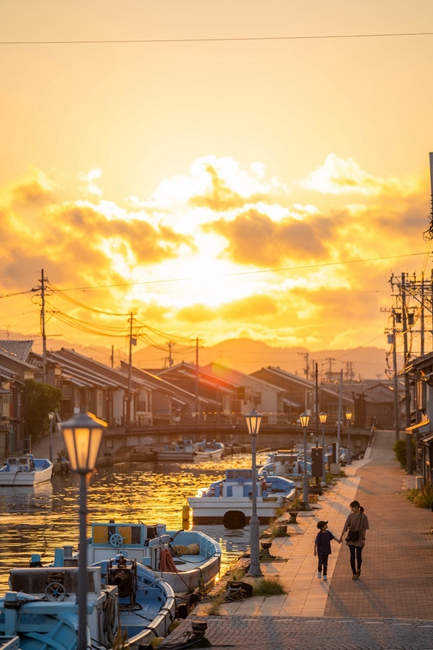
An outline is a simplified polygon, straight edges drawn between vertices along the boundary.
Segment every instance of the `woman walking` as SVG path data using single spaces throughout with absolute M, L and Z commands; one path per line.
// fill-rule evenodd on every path
M 350 551 L 350 563 L 352 570 L 352 579 L 355 580 L 359 578 L 361 573 L 362 557 L 362 551 L 365 545 L 366 530 L 370 529 L 367 517 L 364 512 L 364 508 L 355 500 L 350 505 L 351 512 L 348 516 L 344 525 L 339 541 L 341 542 L 344 534 L 348 531 L 346 542 Z

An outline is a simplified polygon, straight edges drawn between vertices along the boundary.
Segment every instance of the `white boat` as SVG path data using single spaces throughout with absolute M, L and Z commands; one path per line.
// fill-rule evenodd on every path
M 262 471 L 264 470 L 272 474 L 284 477 L 300 477 L 303 473 L 303 460 L 299 456 L 299 452 L 295 449 L 290 450 L 278 450 L 269 453 L 267 457 L 267 463 L 262 466 Z M 308 470 L 308 463 L 307 461 L 307 472 Z
M 252 513 L 252 469 L 228 469 L 224 479 L 212 483 L 209 488 L 199 491 L 196 497 L 188 497 L 188 502 L 193 511 L 193 524 L 210 524 L 221 523 L 228 528 L 239 528 L 244 526 L 248 523 Z M 286 506 L 295 496 L 296 487 L 294 482 L 285 478 L 260 472 L 257 482 L 257 514 L 261 524 L 269 524 L 275 517 L 279 509 Z
M 204 440 L 201 442 L 193 443 L 193 449 L 195 453 L 194 459 L 195 461 L 208 460 L 220 460 L 222 456 L 224 451 L 224 447 L 223 443 L 214 440 L 210 442 Z
M 12 456 L 8 458 L 6 464 L 0 468 L 0 487 L 6 486 L 10 487 L 21 486 L 31 487 L 43 482 L 51 480 L 53 469 L 53 465 L 50 460 L 34 458 L 33 454 L 26 454 L 20 457 L 16 457 Z
M 158 450 L 157 455 L 158 462 L 193 462 L 196 454 L 191 440 L 183 440 L 183 441 L 174 443 L 166 446 L 164 450 Z
M 212 587 L 219 573 L 221 560 L 221 547 L 216 541 L 200 531 L 167 531 L 164 523 L 151 526 L 141 523 L 118 523 L 117 522 L 92 523 L 91 536 L 88 540 L 88 564 L 92 564 L 110 559 L 114 551 L 122 553 L 125 557 L 149 568 L 172 587 L 176 596 L 189 597 L 195 590 L 206 591 Z M 78 555 L 72 556 L 72 546 L 55 549 L 55 565 L 63 565 L 65 554 L 77 562 Z
M 177 442 L 170 445 L 166 445 L 165 449 L 158 451 L 157 454 L 158 461 L 163 462 L 190 462 L 206 460 L 220 460 L 223 454 L 224 448 L 223 443 L 214 441 L 209 442 L 205 440 L 198 442 L 194 442 L 188 439 L 185 439 L 180 442 Z
M 0 600 L 0 636 L 18 637 L 20 650 L 77 650 L 78 618 L 77 596 L 78 586 L 78 568 L 40 567 L 37 568 L 16 568 L 11 570 L 9 580 L 10 590 Z M 87 648 L 101 648 L 112 647 L 117 624 L 118 609 L 117 590 L 116 585 L 102 590 L 100 568 L 88 568 L 87 625 Z

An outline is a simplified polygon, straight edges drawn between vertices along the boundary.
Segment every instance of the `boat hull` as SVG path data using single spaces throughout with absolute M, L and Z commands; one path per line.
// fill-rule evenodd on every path
M 189 504 L 193 511 L 193 524 L 223 524 L 230 528 L 248 524 L 252 514 L 252 500 L 248 498 L 239 498 L 231 497 L 227 498 L 215 497 L 197 497 L 188 499 Z M 287 503 L 286 499 L 290 499 L 293 495 L 291 494 L 257 499 L 257 514 L 260 524 L 268 524 L 272 522 L 277 515 L 277 511 Z

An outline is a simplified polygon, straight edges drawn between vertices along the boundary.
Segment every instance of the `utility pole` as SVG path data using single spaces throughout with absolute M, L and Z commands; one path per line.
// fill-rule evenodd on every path
M 174 346 L 176 344 L 170 341 L 167 344 L 169 352 L 168 353 L 168 360 L 169 368 L 171 368 L 173 366 L 174 362 L 172 356 L 172 349 Z
M 42 353 L 43 383 L 47 384 L 47 355 L 46 342 L 45 319 L 45 282 L 47 279 L 44 275 L 44 271 L 42 268 L 40 281 L 41 287 L 41 306 L 40 321 L 41 325 L 42 345 Z
M 196 351 L 195 374 L 195 410 L 196 414 L 195 423 L 198 424 L 199 418 L 199 401 L 198 397 L 199 379 L 199 339 L 197 336 L 196 341 Z
M 136 339 L 133 338 L 133 324 L 134 316 L 131 310 L 129 321 L 130 325 L 129 338 L 129 353 L 128 376 L 128 411 L 126 420 L 128 424 L 131 424 L 131 417 L 132 395 L 132 346 L 136 344 Z
M 395 440 L 398 441 L 399 439 L 399 419 L 398 396 L 398 390 L 397 367 L 397 350 L 395 314 L 395 310 L 392 311 L 393 325 L 393 354 L 394 386 L 394 407 L 395 429 Z
M 335 360 L 335 358 L 326 358 L 325 361 L 327 361 L 329 365 L 328 376 L 328 381 L 331 382 L 332 376 L 332 365 Z
M 340 449 L 340 439 L 341 441 L 340 434 L 341 430 L 342 408 L 342 402 L 343 380 L 343 371 L 341 368 L 340 373 L 340 384 L 339 391 L 338 414 L 337 436 L 336 455 L 335 463 L 339 463 Z
M 422 357 L 424 354 L 425 326 L 425 305 L 424 282 L 424 271 L 422 271 L 421 288 L 421 332 L 420 353 Z
M 404 352 L 404 368 L 405 390 L 406 418 L 406 428 L 410 427 L 411 423 L 410 398 L 409 375 L 407 370 L 408 358 L 407 327 L 408 327 L 407 321 L 406 290 L 406 280 L 405 273 L 402 273 L 401 289 L 402 305 L 402 318 L 403 330 Z M 412 435 L 406 432 L 407 471 L 408 476 L 413 474 L 412 459 Z
M 316 362 L 315 367 L 315 428 L 316 440 L 318 439 L 319 431 L 319 400 L 318 377 L 318 365 Z M 324 450 L 322 450 L 322 453 L 324 453 Z
M 303 369 L 305 376 L 308 381 L 309 377 L 309 354 L 308 352 L 304 353 L 298 352 L 299 355 L 303 356 L 303 357 L 305 361 L 305 366 Z

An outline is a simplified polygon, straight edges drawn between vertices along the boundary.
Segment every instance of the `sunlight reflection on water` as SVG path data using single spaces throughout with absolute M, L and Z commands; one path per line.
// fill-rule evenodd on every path
M 91 479 L 88 491 L 88 523 L 112 519 L 121 522 L 165 523 L 170 531 L 182 528 L 182 506 L 187 505 L 186 497 L 195 495 L 198 489 L 207 487 L 209 483 L 222 477 L 226 468 L 247 468 L 251 466 L 251 455 L 241 454 L 226 458 L 219 462 L 203 462 L 195 464 L 153 463 L 118 464 L 113 468 L 101 468 Z M 55 547 L 71 544 L 77 549 L 79 536 L 78 523 L 78 477 L 72 474 L 67 477 L 54 476 L 52 482 L 33 488 L 0 488 L 0 533 L 2 541 L 0 549 L 0 594 L 7 589 L 8 572 L 11 567 L 28 566 L 31 553 L 41 553 L 43 562 L 52 561 Z M 226 529 L 221 525 L 207 525 L 199 528 L 220 543 L 223 551 L 222 572 L 249 546 L 249 527 L 237 530 Z M 266 456 L 258 454 L 258 463 L 264 462 Z

